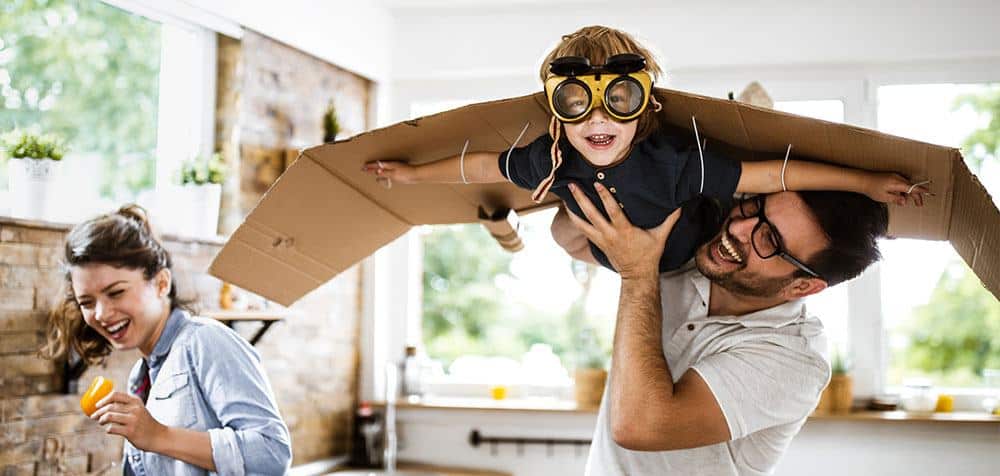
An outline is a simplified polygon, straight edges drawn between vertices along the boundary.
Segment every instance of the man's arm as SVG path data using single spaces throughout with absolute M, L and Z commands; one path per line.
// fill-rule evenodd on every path
M 651 451 L 691 448 L 727 441 L 730 437 L 727 421 L 710 388 L 696 372 L 687 371 L 675 385 L 669 366 L 664 357 L 662 343 L 662 313 L 659 284 L 658 262 L 668 235 L 679 217 L 680 210 L 675 211 L 660 226 L 646 231 L 632 225 L 617 206 L 608 191 L 598 183 L 595 187 L 609 213 L 610 221 L 606 220 L 574 183 L 569 187 L 590 223 L 569 213 L 570 220 L 593 242 L 604 251 L 621 276 L 622 286 L 613 347 L 613 355 L 609 387 L 611 428 L 615 442 L 626 449 Z

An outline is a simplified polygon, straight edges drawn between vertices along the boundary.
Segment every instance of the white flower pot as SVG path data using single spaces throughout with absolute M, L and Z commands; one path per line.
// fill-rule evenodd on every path
M 176 231 L 180 236 L 197 237 L 217 237 L 218 221 L 221 199 L 221 184 L 205 184 L 203 185 L 187 185 L 179 186 L 174 189 L 175 201 L 171 207 L 176 215 Z
M 11 212 L 12 217 L 40 220 L 45 219 L 49 216 L 56 192 L 55 185 L 59 162 L 51 159 L 38 159 L 18 158 L 8 160 L 8 173 L 11 204 Z

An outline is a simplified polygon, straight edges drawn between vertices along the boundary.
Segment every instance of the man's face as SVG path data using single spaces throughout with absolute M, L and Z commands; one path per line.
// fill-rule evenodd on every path
M 764 260 L 754 250 L 751 240 L 752 233 L 759 220 L 755 218 L 743 218 L 738 205 L 733 209 L 718 235 L 714 239 L 700 247 L 696 254 L 696 264 L 701 273 L 717 284 L 733 293 L 763 298 L 774 297 L 786 291 L 795 280 L 792 276 L 798 268 L 778 255 Z M 765 217 L 780 235 L 786 252 L 802 261 L 807 261 L 827 246 L 827 238 L 800 197 L 794 191 L 766 195 Z

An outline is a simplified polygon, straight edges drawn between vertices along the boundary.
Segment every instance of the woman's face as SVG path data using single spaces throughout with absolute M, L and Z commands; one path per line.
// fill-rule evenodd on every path
M 110 342 L 115 349 L 124 350 L 138 348 L 143 355 L 149 355 L 158 339 L 169 315 L 170 270 L 165 269 L 149 280 L 144 279 L 142 270 L 115 267 L 105 264 L 89 264 L 81 266 L 73 266 L 70 271 L 72 288 L 85 322 Z

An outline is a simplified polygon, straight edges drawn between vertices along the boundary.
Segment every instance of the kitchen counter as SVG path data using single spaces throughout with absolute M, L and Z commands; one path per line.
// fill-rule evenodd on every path
M 406 470 L 436 473 L 442 476 L 512 476 L 510 473 L 487 470 L 463 468 L 428 464 L 411 462 L 400 462 L 397 466 L 397 470 Z M 357 471 L 357 469 L 346 467 L 340 468 L 328 474 L 335 476 L 342 471 Z

